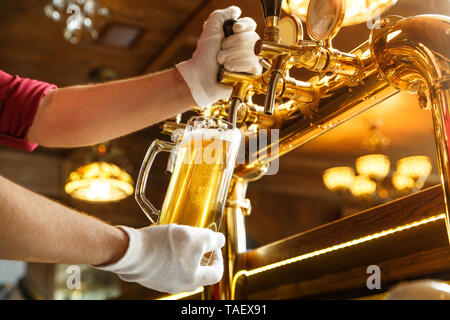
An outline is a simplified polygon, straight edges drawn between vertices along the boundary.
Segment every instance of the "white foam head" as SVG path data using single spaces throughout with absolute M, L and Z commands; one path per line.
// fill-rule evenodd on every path
M 196 129 L 189 131 L 185 132 L 183 136 L 182 143 L 187 143 L 193 140 L 203 140 L 207 141 L 214 140 L 220 140 L 240 144 L 241 134 L 240 130 L 236 128 L 228 130 L 216 129 L 203 128 L 201 129 Z

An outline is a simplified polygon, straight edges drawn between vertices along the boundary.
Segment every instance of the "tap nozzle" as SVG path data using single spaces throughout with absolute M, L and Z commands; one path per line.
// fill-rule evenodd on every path
M 280 72 L 276 71 L 272 71 L 267 90 L 265 98 L 264 107 L 264 113 L 268 115 L 272 115 L 274 111 L 275 102 L 277 89 L 277 86 L 281 76 Z
M 273 59 L 272 67 L 270 73 L 270 79 L 267 88 L 264 107 L 264 114 L 271 115 L 274 111 L 275 101 L 277 93 L 277 89 L 280 79 L 284 79 L 287 68 L 287 64 L 291 57 L 289 54 L 282 54 Z

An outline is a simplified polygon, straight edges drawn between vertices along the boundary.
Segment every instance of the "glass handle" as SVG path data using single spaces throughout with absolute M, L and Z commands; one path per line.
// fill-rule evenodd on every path
M 154 160 L 156 157 L 156 155 L 162 151 L 168 152 L 172 152 L 176 145 L 175 143 L 165 141 L 156 139 L 152 143 L 149 148 L 144 159 L 141 167 L 136 185 L 135 192 L 135 198 L 137 202 L 152 223 L 155 224 L 156 222 L 152 219 L 152 214 L 158 216 L 159 216 L 160 211 L 156 209 L 146 197 L 145 194 L 149 172 Z

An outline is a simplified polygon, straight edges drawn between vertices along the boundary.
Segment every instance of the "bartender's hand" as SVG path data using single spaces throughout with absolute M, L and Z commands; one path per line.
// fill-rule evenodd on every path
M 248 17 L 239 19 L 241 12 L 240 8 L 232 6 L 222 10 L 217 10 L 213 12 L 203 26 L 203 31 L 198 41 L 196 49 L 191 59 L 181 63 L 176 66 L 186 82 L 196 103 L 201 107 L 207 106 L 219 100 L 229 98 L 232 91 L 231 87 L 217 82 L 217 74 L 221 64 L 228 70 L 234 72 L 243 72 L 253 74 L 260 74 L 262 70 L 259 59 L 254 53 L 254 46 L 257 40 L 259 40 L 259 35 L 255 32 L 256 24 L 254 20 Z M 233 27 L 234 34 L 228 37 L 224 41 L 224 33 L 223 28 L 224 22 L 229 19 L 238 20 Z
M 221 280 L 223 273 L 223 262 L 221 250 L 225 242 L 225 238 L 223 234 L 206 229 L 174 224 L 167 225 L 157 225 L 139 229 L 120 226 L 128 235 L 129 243 L 127 251 L 119 261 L 110 265 L 96 268 L 116 273 L 123 281 L 136 282 L 148 288 L 163 292 L 174 293 L 185 291 L 192 291 L 201 286 L 214 284 Z M 214 252 L 211 263 L 206 266 L 201 264 L 202 257 L 209 252 Z

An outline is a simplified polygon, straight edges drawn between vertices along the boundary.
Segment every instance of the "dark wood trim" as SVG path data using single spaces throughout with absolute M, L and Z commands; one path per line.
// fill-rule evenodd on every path
M 416 279 L 424 277 L 431 278 L 439 278 L 443 280 L 450 280 L 450 246 L 434 249 L 424 252 L 419 252 L 403 257 L 383 262 L 378 265 L 381 271 L 381 290 L 374 289 L 372 290 L 367 289 L 366 284 L 368 275 L 366 267 L 360 267 L 351 269 L 340 273 L 328 274 L 324 276 L 309 280 L 289 284 L 254 293 L 249 296 L 250 299 L 266 299 L 319 298 L 343 298 L 345 299 L 366 296 L 383 293 L 387 292 L 393 285 L 399 282 Z
M 441 185 L 438 185 L 416 193 L 396 200 L 391 202 L 338 220 L 290 237 L 261 247 L 243 254 L 241 258 L 241 264 L 239 269 L 253 269 L 296 256 L 311 252 L 356 239 L 385 230 L 404 225 L 427 218 L 441 214 L 445 212 L 445 207 Z M 290 223 L 287 221 L 279 221 L 278 223 Z
M 375 264 L 383 267 L 383 276 L 387 284 L 397 280 L 446 272 L 450 272 L 450 259 L 442 253 L 450 250 L 444 217 L 417 226 L 367 241 L 298 261 L 266 271 L 248 276 L 241 276 L 237 281 L 235 297 L 239 299 L 284 299 L 325 295 L 340 290 L 347 290 L 344 295 L 351 296 L 350 290 L 359 290 L 361 294 L 369 295 L 365 282 L 369 276 L 366 271 L 369 265 Z M 340 244 L 429 218 L 441 215 L 445 212 L 441 186 L 439 185 L 414 194 L 336 221 L 328 224 L 245 253 L 240 256 L 240 269 L 250 270 Z
M 157 55 L 150 60 L 148 64 L 141 73 L 149 73 L 162 70 L 163 68 L 167 68 L 169 64 L 173 63 L 173 60 L 179 50 L 184 46 L 189 39 L 197 39 L 200 34 L 197 32 L 198 26 L 202 26 L 202 21 L 206 20 L 208 16 L 212 11 L 215 1 L 211 0 L 204 0 L 198 7 L 180 27 L 174 34 L 174 36 L 170 37 Z

